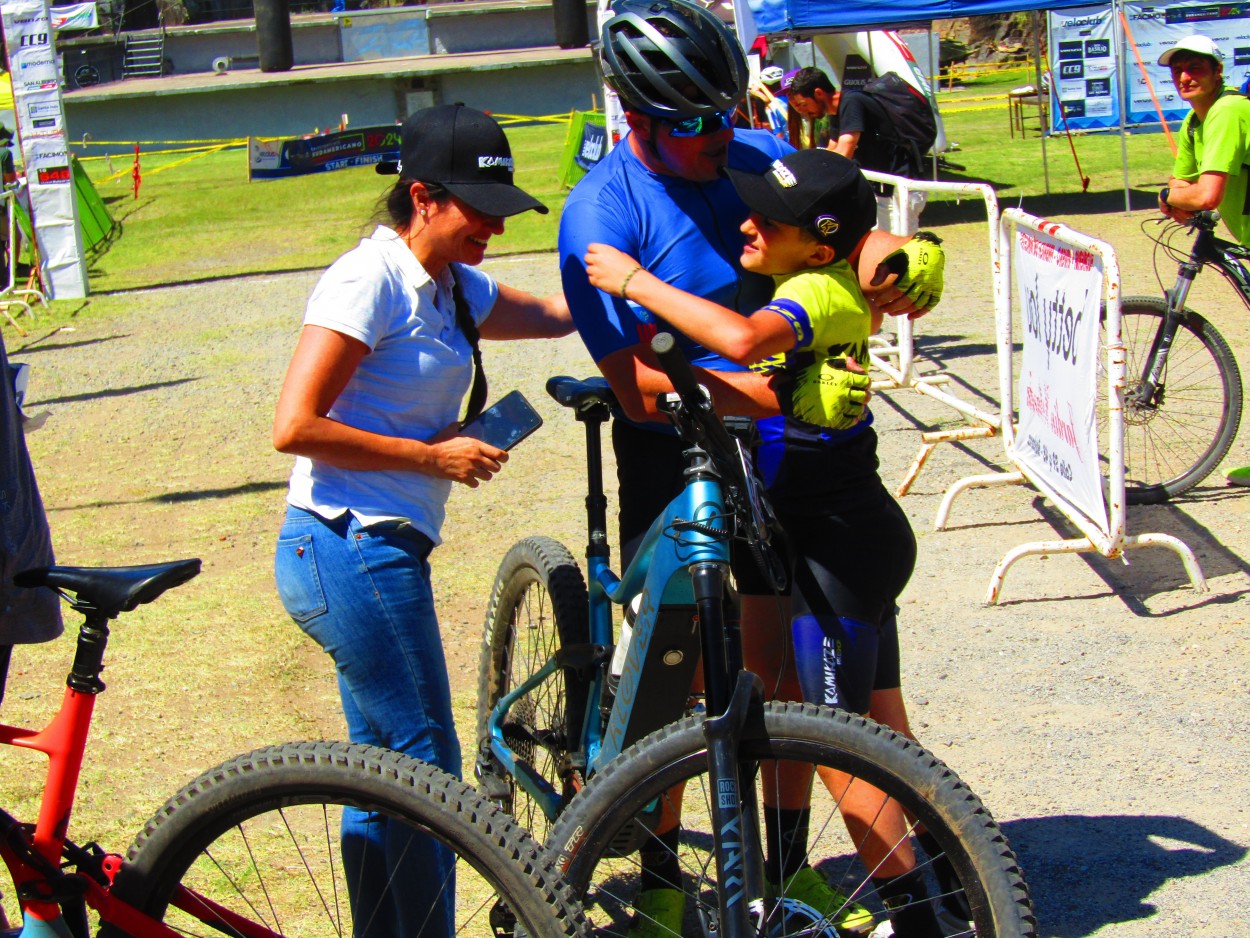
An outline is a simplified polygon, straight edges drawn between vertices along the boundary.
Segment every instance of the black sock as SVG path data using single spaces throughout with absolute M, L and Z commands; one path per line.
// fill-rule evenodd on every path
M 930 862 L 930 867 L 944 895 L 938 901 L 957 918 L 963 921 L 970 921 L 972 916 L 967 896 L 950 860 L 931 833 L 924 831 L 916 835 Z
M 766 879 L 780 886 L 807 864 L 807 843 L 809 828 L 810 808 L 798 809 L 781 809 L 764 805 L 766 844 Z
M 885 907 L 897 938 L 943 938 L 944 933 L 937 921 L 922 874 L 916 869 L 896 877 L 873 878 L 872 882 Z
M 663 888 L 672 889 L 681 889 L 681 869 L 677 852 L 681 828 L 680 824 L 669 831 L 658 835 L 652 833 L 639 850 L 641 867 L 640 890 Z

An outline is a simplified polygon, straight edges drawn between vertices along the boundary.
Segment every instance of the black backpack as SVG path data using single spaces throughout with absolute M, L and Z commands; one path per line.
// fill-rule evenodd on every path
M 867 82 L 860 90 L 879 104 L 886 113 L 890 124 L 879 136 L 893 145 L 894 151 L 893 167 L 887 170 L 896 175 L 914 178 L 924 178 L 925 155 L 932 148 L 937 136 L 937 123 L 932 109 L 925 96 L 892 71 Z

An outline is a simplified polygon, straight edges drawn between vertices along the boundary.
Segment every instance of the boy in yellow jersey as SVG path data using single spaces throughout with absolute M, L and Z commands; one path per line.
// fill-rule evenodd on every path
M 757 461 L 795 561 L 792 631 L 800 680 L 806 700 L 865 714 L 910 736 L 900 683 L 896 604 L 915 563 L 915 540 L 907 518 L 880 480 L 871 412 L 853 416 L 840 428 L 821 427 L 804 418 L 819 414 L 833 373 L 867 360 L 868 337 L 878 327 L 853 266 L 873 223 L 875 198 L 857 163 L 824 149 L 808 149 L 779 158 L 763 175 L 732 169 L 727 174 L 751 213 L 741 229 L 746 238 L 740 262 L 744 269 L 775 278 L 774 299 L 748 317 L 674 288 L 639 267 L 635 259 L 608 245 L 592 244 L 584 259 L 592 286 L 616 291 L 625 283 L 629 300 L 646 307 L 699 344 L 735 362 L 779 372 L 792 393 L 777 392 L 784 416 L 758 420 L 761 438 Z M 940 938 L 944 934 L 907 835 L 907 821 L 898 805 L 861 781 L 842 798 L 841 809 L 898 938 Z M 793 898 L 818 871 L 803 863 L 804 850 L 768 850 L 767 881 L 782 884 L 779 893 Z M 936 843 L 920 835 L 945 894 L 962 900 L 959 884 Z M 909 243 L 909 251 L 942 254 L 936 237 L 919 235 Z M 803 817 L 784 817 L 780 828 L 807 832 Z M 948 911 L 967 926 L 968 907 L 955 902 Z M 853 932 L 860 923 L 834 918 L 840 932 Z M 781 813 L 802 814 L 804 805 L 780 805 Z M 934 266 L 916 256 L 915 272 Z

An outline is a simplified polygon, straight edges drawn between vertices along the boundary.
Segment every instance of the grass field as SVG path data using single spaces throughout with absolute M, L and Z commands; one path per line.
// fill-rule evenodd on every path
M 244 149 L 190 155 L 183 152 L 141 155 L 142 182 L 136 199 L 131 191 L 130 158 L 89 161 L 86 166 L 115 218 L 122 223 L 122 235 L 108 251 L 90 262 L 91 300 L 57 303 L 49 316 L 52 323 L 82 316 L 111 314 L 118 306 L 117 293 L 150 287 L 249 274 L 325 267 L 369 228 L 388 181 L 368 167 L 280 180 L 248 182 Z M 990 182 L 1004 206 L 1021 204 L 1040 213 L 1109 211 L 1123 206 L 1122 142 L 1118 134 L 1103 134 L 1048 138 L 1043 162 L 1043 142 L 1036 134 L 1023 138 L 1008 134 L 1007 91 L 1032 79 L 1024 68 L 998 72 L 939 93 L 948 140 L 959 145 L 949 158 L 965 168 L 944 178 Z M 492 244 L 494 254 L 554 250 L 560 209 L 567 193 L 556 180 L 566 127 L 557 123 L 508 128 L 518 167 L 517 182 L 553 209 L 546 217 L 530 212 L 509 220 L 506 234 Z M 1129 185 L 1145 198 L 1165 180 L 1171 156 L 1161 133 L 1140 133 L 1125 137 Z M 1090 177 L 1089 191 L 1082 193 L 1081 175 Z M 1038 202 L 1048 191 L 1053 199 Z

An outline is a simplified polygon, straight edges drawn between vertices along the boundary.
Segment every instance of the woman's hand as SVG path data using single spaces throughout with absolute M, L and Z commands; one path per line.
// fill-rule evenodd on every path
M 596 288 L 615 296 L 622 296 L 622 286 L 631 273 L 639 269 L 641 265 L 633 258 L 618 249 L 602 243 L 591 243 L 584 258 L 590 283 Z
M 505 451 L 473 437 L 458 435 L 458 425 L 454 424 L 445 429 L 429 442 L 430 452 L 429 474 L 463 484 L 475 489 L 481 481 L 489 481 L 508 459 L 508 455 Z

